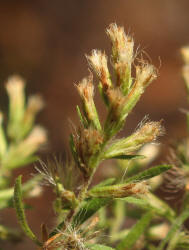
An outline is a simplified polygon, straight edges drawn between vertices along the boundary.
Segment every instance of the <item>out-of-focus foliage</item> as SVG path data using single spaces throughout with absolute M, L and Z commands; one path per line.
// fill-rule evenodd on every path
M 8 208 L 13 206 L 13 195 L 14 189 L 10 186 L 13 170 L 25 166 L 29 163 L 36 161 L 38 158 L 36 154 L 39 148 L 46 142 L 47 138 L 46 131 L 41 126 L 35 125 L 35 119 L 37 114 L 43 107 L 43 102 L 40 96 L 36 95 L 30 96 L 26 103 L 26 99 L 24 90 L 25 84 L 23 79 L 17 76 L 11 76 L 6 83 L 6 88 L 9 99 L 9 109 L 8 116 L 4 118 L 3 114 L 0 112 L 0 209 Z M 40 175 L 37 175 L 23 185 L 23 193 L 24 197 L 29 197 L 40 194 L 41 190 L 39 183 L 42 179 Z M 19 233 L 2 225 L 0 227 L 0 239 L 5 240 L 11 240 L 19 239 L 20 235 Z

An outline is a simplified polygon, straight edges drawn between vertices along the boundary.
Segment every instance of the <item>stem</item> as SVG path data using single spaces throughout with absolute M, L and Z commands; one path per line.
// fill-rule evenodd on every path
M 94 169 L 91 175 L 87 181 L 86 180 L 82 188 L 77 197 L 78 201 L 79 201 L 77 207 L 73 210 L 71 210 L 68 214 L 66 218 L 66 222 L 70 222 L 72 219 L 76 214 L 85 198 L 86 198 L 86 195 L 88 188 L 92 181 L 92 179 L 96 170 L 97 169 Z M 63 224 L 64 226 L 64 223 Z
M 89 167 L 89 169 L 92 169 L 92 172 L 89 177 L 88 180 L 85 181 L 83 186 L 81 190 L 78 195 L 78 199 L 81 203 L 84 200 L 89 186 L 90 186 L 91 183 L 95 173 L 97 170 L 100 164 L 101 156 L 101 154 L 108 141 L 106 141 L 101 145 L 100 149 L 96 155 L 96 156 L 92 162 L 91 163 Z
M 85 181 L 82 188 L 77 196 L 78 202 L 79 200 L 77 207 L 73 210 L 70 211 L 67 216 L 64 222 L 63 220 L 57 227 L 57 228 L 53 230 L 50 234 L 51 235 L 57 234 L 56 233 L 56 229 L 59 229 L 59 230 L 64 228 L 65 224 L 65 222 L 67 223 L 71 222 L 73 218 L 76 214 L 77 212 L 80 208 L 83 201 L 85 200 L 87 191 L 92 181 L 94 175 L 99 165 L 101 156 L 101 152 L 102 152 L 107 142 L 107 141 L 102 144 L 100 149 L 96 155 L 95 159 L 91 162 L 89 169 L 93 169 L 93 170 L 88 179 L 86 180 Z
M 21 227 L 25 234 L 37 244 L 38 246 L 42 246 L 42 244 L 31 230 L 27 222 L 27 220 L 25 214 L 24 208 L 22 200 L 21 180 L 21 176 L 19 176 L 16 180 L 15 184 L 14 193 L 14 204 L 16 211 L 17 217 Z

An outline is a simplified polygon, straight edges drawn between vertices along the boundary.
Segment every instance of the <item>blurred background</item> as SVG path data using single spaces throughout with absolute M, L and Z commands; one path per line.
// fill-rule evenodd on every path
M 127 31 L 134 36 L 136 47 L 146 51 L 152 61 L 159 69 L 159 78 L 147 90 L 129 118 L 126 127 L 122 133 L 127 134 L 134 130 L 141 119 L 148 113 L 151 120 L 159 120 L 163 118 L 166 134 L 161 140 L 165 148 L 175 138 L 180 138 L 186 134 L 185 117 L 178 109 L 187 107 L 185 90 L 181 75 L 182 61 L 179 52 L 180 47 L 189 43 L 189 0 L 179 0 L 118 0 L 114 1 L 100 0 L 91 1 L 87 0 L 21 1 L 6 1 L 0 0 L 0 106 L 2 110 L 7 110 L 7 99 L 4 88 L 5 81 L 11 74 L 19 74 L 27 80 L 27 94 L 39 93 L 44 97 L 46 104 L 44 111 L 39 116 L 38 122 L 46 127 L 49 133 L 49 139 L 48 154 L 64 155 L 67 148 L 70 128 L 69 119 L 77 124 L 75 105 L 80 101 L 74 85 L 88 74 L 88 66 L 84 55 L 94 48 L 98 48 L 110 53 L 110 44 L 105 33 L 106 27 L 112 22 L 123 25 Z M 53 213 L 50 207 L 53 195 L 47 190 L 41 198 L 27 201 L 36 208 L 27 212 L 29 222 L 34 231 L 39 235 L 41 223 L 45 222 L 51 226 Z M 9 226 L 18 227 L 13 210 L 6 210 L 1 213 L 0 221 Z M 36 249 L 30 240 L 24 239 L 24 242 L 14 245 L 14 249 L 20 250 L 25 249 Z M 30 167 L 21 171 L 27 178 L 34 169 Z M 13 249 L 11 244 L 1 242 L 3 249 Z M 98 107 L 103 103 L 99 102 Z

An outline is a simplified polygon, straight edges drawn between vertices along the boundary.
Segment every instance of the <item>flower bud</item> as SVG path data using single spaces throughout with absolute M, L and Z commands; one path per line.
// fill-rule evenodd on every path
M 93 98 L 94 94 L 94 87 L 92 81 L 92 76 L 91 74 L 88 78 L 84 78 L 77 86 L 77 89 L 81 97 L 83 103 L 84 111 L 84 112 L 89 123 L 91 123 L 96 129 L 101 130 L 101 126 L 100 123 L 96 109 Z
M 134 59 L 133 56 L 134 41 L 133 41 L 132 37 L 126 35 L 123 27 L 120 27 L 115 24 L 111 24 L 109 28 L 107 29 L 107 33 L 110 38 L 112 42 L 112 51 L 114 64 L 114 68 L 117 76 L 117 86 L 120 86 L 123 93 L 125 95 L 127 94 L 132 84 L 131 70 L 131 66 Z
M 26 112 L 30 113 L 30 115 L 34 115 L 40 111 L 44 106 L 44 102 L 41 96 L 39 95 L 32 95 L 34 96 L 30 96 L 28 100 L 28 104 L 26 110 Z
M 112 86 L 111 79 L 110 80 L 110 75 L 107 64 L 107 57 L 104 53 L 99 50 L 93 50 L 91 54 L 92 55 L 88 55 L 87 58 L 91 67 L 92 67 L 95 72 L 99 78 L 99 79 L 101 82 L 104 90 L 108 89 L 107 88 Z
M 29 132 L 33 125 L 35 118 L 37 114 L 44 106 L 44 102 L 40 95 L 34 95 L 29 97 L 27 106 L 25 111 L 24 116 L 22 120 L 22 130 L 20 136 L 21 137 L 23 137 Z
M 107 118 L 105 126 L 105 130 L 108 136 L 110 137 L 117 133 L 122 127 L 125 121 L 125 120 L 129 113 L 134 107 L 140 98 L 143 93 L 145 89 L 150 83 L 151 81 L 155 79 L 157 75 L 154 66 L 148 64 L 144 64 L 144 65 L 136 67 L 136 80 L 127 96 L 124 96 L 123 92 L 118 88 L 111 89 L 107 91 L 108 99 L 109 99 L 110 107 L 109 113 Z
M 125 97 L 120 89 L 121 88 L 115 87 L 117 88 L 108 89 L 107 94 L 107 95 L 109 102 L 109 110 L 107 118 L 105 124 L 105 131 L 107 139 L 110 138 L 116 134 L 121 128 L 123 124 L 124 119 L 123 118 L 123 110 L 125 106 L 125 102 L 126 98 Z
M 25 84 L 23 80 L 23 79 L 18 76 L 13 76 L 9 78 L 6 84 L 6 87 L 9 98 L 9 125 L 8 132 L 9 136 L 13 138 L 16 137 L 18 132 L 19 132 L 20 126 L 20 122 L 22 119 L 24 114 L 25 102 L 24 88 Z
M 147 143 L 151 142 L 157 139 L 158 136 L 162 135 L 163 131 L 163 129 L 160 123 L 161 122 L 147 122 L 142 126 L 141 126 L 137 131 L 127 138 L 121 139 L 109 146 L 105 153 L 104 157 L 107 158 L 112 158 L 121 155 L 123 155 L 131 153 L 137 150 L 143 145 Z
M 96 188 L 94 188 L 89 191 L 89 195 L 93 197 L 104 198 L 122 198 L 134 195 L 142 195 L 147 193 L 148 191 L 148 185 L 144 181 L 139 183 L 121 184 L 115 185 L 102 187 Z
M 78 204 L 78 202 L 74 193 L 74 192 L 64 189 L 61 194 L 62 204 L 64 208 L 68 207 L 75 208 Z
M 103 142 L 103 138 L 101 134 L 96 130 L 90 127 L 89 129 L 81 129 L 79 134 L 78 151 L 82 154 L 82 158 L 84 159 L 89 157 L 95 153 L 99 147 L 99 145 Z
M 142 88 L 146 88 L 153 80 L 157 78 L 157 73 L 155 67 L 153 65 L 146 63 L 142 64 L 144 65 L 136 66 L 136 84 L 142 87 Z
M 111 103 L 111 110 L 110 112 L 112 117 L 111 119 L 116 121 L 119 120 L 120 117 L 125 104 L 125 98 L 120 89 L 118 88 L 112 88 L 114 89 L 109 89 L 107 93 L 107 94 L 109 101 L 110 105 Z
M 28 149 L 27 155 L 34 153 L 40 146 L 46 142 L 47 138 L 47 134 L 45 129 L 39 126 L 35 126 L 29 135 L 21 144 L 25 145 L 26 148 L 24 149 Z
M 126 36 L 125 32 L 123 27 L 117 26 L 114 22 L 112 25 L 111 23 L 108 29 L 107 28 L 107 33 L 110 38 L 112 42 L 112 46 L 113 56 L 114 62 L 126 62 L 129 64 L 131 64 L 133 60 L 133 50 L 134 44 L 133 40 L 130 36 Z
M 125 100 L 125 104 L 123 110 L 122 109 L 121 119 L 124 120 L 129 113 L 134 107 L 140 98 L 144 91 L 147 86 L 155 79 L 156 79 L 157 75 L 155 67 L 146 63 L 145 65 L 139 66 L 136 67 L 136 79 L 129 93 L 126 97 Z
M 88 78 L 84 78 L 77 86 L 78 91 L 82 99 L 86 102 L 90 102 L 94 95 L 94 87 L 92 82 L 93 78 L 92 80 L 92 76 L 91 74 Z
M 101 133 L 97 130 L 91 127 L 90 127 L 87 129 L 80 128 L 78 131 L 78 133 L 75 137 L 74 135 L 74 143 L 76 147 L 77 154 L 79 158 L 79 166 L 82 172 L 83 170 L 84 174 L 88 174 L 90 171 L 91 163 L 93 155 L 95 158 L 95 154 L 100 148 L 100 146 L 103 142 L 103 137 Z

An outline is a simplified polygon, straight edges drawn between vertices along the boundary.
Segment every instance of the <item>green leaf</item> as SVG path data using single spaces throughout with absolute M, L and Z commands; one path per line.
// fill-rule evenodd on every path
M 134 245 L 139 238 L 144 232 L 148 226 L 151 220 L 152 220 L 153 214 L 152 212 L 147 212 L 131 229 L 124 239 L 120 242 L 116 248 L 116 250 L 132 250 Z
M 73 218 L 72 225 L 72 227 L 76 227 L 80 225 L 96 213 L 100 208 L 109 204 L 112 200 L 113 199 L 107 198 L 88 198 L 82 202 L 80 207 L 78 211 Z M 62 221 L 50 234 L 49 236 L 51 237 L 57 233 L 64 225 L 64 221 Z
M 142 159 L 147 158 L 145 156 L 141 155 L 119 155 L 111 157 L 111 159 L 114 159 L 127 160 Z
M 164 172 L 168 170 L 173 166 L 170 165 L 160 165 L 153 167 L 143 171 L 143 172 L 140 173 L 129 178 L 125 181 L 125 183 L 138 182 L 149 179 L 158 175 L 159 175 Z
M 76 214 L 73 219 L 73 227 L 79 226 L 80 225 L 88 219 L 93 215 L 102 207 L 108 205 L 111 201 L 113 199 L 109 198 L 95 198 L 91 199 L 86 199 L 82 204 L 79 210 Z
M 184 212 L 180 214 L 181 215 L 177 217 L 177 218 L 172 225 L 172 226 L 167 235 L 164 239 L 160 244 L 158 248 L 156 249 L 160 250 L 163 250 L 166 244 L 171 240 L 174 235 L 180 228 L 183 224 L 186 219 L 189 218 L 189 212 L 188 207 Z
M 98 244 L 87 244 L 86 247 L 87 247 L 91 250 L 113 250 L 115 249 L 107 246 L 106 246 Z
M 24 210 L 24 208 L 22 200 L 21 180 L 22 177 L 20 175 L 16 180 L 14 190 L 14 207 L 15 207 L 18 220 L 21 226 L 21 227 L 27 236 L 34 241 L 37 245 L 42 246 L 42 244 L 37 238 L 31 230 L 27 222 Z
M 86 129 L 88 125 L 88 123 L 85 117 L 83 117 L 83 116 L 78 105 L 76 107 L 77 113 L 79 117 L 81 123 Z
M 148 207 L 151 208 L 149 207 L 153 208 L 153 209 L 157 215 L 163 216 L 169 220 L 171 223 L 175 218 L 175 211 L 165 202 L 159 198 L 154 194 L 149 192 L 144 196 L 143 197 L 144 200 L 148 202 Z
M 166 218 L 170 221 L 173 221 L 175 217 L 175 212 L 169 206 L 169 205 L 157 197 L 153 194 L 152 193 L 148 193 L 148 194 L 142 197 L 142 199 L 137 198 L 133 197 L 117 198 L 120 200 L 122 200 L 128 203 L 134 204 L 135 205 L 143 209 L 148 211 L 151 210 L 155 215 L 162 216 Z
M 147 208 L 151 209 L 151 207 L 149 207 L 149 203 L 146 201 L 142 199 L 133 197 L 126 197 L 124 198 L 118 198 L 118 199 L 126 202 L 129 203 L 136 205 L 143 208 Z
M 113 184 L 116 180 L 116 178 L 109 178 L 105 180 L 104 180 L 98 184 L 93 187 L 94 188 L 99 187 L 97 188 L 101 187 Z

